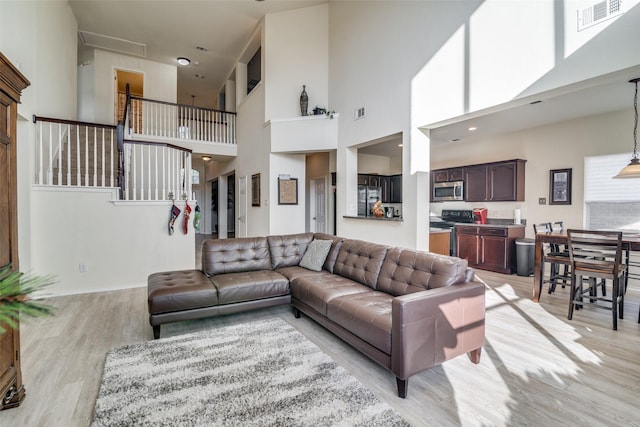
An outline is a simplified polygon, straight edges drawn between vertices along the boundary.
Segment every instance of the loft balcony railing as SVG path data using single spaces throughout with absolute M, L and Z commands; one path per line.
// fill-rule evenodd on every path
M 120 103 L 125 102 L 124 114 L 125 134 L 126 139 L 149 139 L 166 138 L 203 143 L 236 144 L 236 113 L 153 100 L 126 94 L 120 94 Z
M 192 193 L 191 164 L 191 150 L 165 143 L 125 140 L 122 125 L 116 126 L 33 116 L 36 127 L 35 160 L 35 184 L 45 186 L 88 188 L 119 188 L 119 200 L 156 201 L 178 199 L 188 199 Z

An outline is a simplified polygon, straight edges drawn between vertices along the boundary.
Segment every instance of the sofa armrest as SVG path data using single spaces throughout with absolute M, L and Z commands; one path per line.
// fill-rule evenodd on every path
M 392 300 L 392 340 L 391 369 L 399 379 L 406 379 L 413 374 L 432 367 L 459 355 L 481 348 L 484 344 L 485 326 L 485 284 L 475 281 L 403 295 Z

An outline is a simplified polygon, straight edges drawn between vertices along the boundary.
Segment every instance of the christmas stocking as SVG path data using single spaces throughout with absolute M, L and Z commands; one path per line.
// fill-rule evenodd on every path
M 190 214 L 192 210 L 188 203 L 185 203 L 185 211 L 183 217 L 183 228 L 184 234 L 188 234 L 188 228 L 190 216 Z
M 199 231 L 200 229 L 200 221 L 201 215 L 199 205 L 196 205 L 195 210 L 193 223 L 194 229 Z
M 169 225 L 169 233 L 171 236 L 174 232 L 174 224 L 181 211 L 180 210 L 177 206 L 173 205 L 172 205 L 170 218 Z

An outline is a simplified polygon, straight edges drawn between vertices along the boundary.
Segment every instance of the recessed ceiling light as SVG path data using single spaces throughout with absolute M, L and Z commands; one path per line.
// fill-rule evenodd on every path
M 477 130 L 477 127 L 473 126 L 472 126 L 468 128 L 468 131 L 473 131 Z
M 209 156 L 201 156 L 202 160 L 207 161 L 209 161 L 213 158 Z
M 191 61 L 188 58 L 184 57 L 178 57 L 177 60 L 178 64 L 184 66 L 189 65 Z
M 403 147 L 403 143 L 399 143 L 398 146 L 399 147 Z

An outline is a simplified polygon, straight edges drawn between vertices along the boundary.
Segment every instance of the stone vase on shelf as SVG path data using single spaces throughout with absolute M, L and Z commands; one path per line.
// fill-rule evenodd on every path
M 306 116 L 308 115 L 307 110 L 308 112 L 308 95 L 306 91 L 306 85 L 303 85 L 303 90 L 300 96 L 300 108 L 301 114 L 302 116 Z

